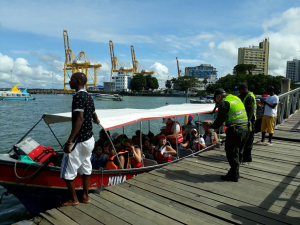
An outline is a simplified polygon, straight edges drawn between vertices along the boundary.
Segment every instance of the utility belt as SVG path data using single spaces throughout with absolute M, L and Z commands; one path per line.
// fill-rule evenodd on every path
M 246 123 L 243 123 L 243 124 L 230 124 L 229 126 L 226 122 L 226 127 L 229 128 L 231 127 L 233 128 L 233 127 L 241 127 L 241 126 L 247 126 L 249 124 L 249 122 Z M 251 122 L 250 122 L 251 123 Z

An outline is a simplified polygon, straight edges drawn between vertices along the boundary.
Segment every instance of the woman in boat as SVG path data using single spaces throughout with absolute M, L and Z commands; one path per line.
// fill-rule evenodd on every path
M 152 154 L 152 151 L 154 147 L 150 142 L 150 139 L 148 137 L 144 137 L 142 141 L 143 146 L 142 144 L 143 153 L 145 158 L 148 159 L 154 160 L 154 158 Z
M 104 168 L 105 166 L 108 155 L 104 153 L 103 149 L 99 146 L 97 146 L 94 150 L 92 155 L 91 158 L 92 167 L 93 169 L 97 169 Z
M 197 130 L 196 129 L 192 129 L 191 134 L 191 136 L 190 147 L 193 152 L 196 152 L 205 148 L 206 148 L 205 142 L 201 135 L 199 135 Z
M 205 135 L 204 133 L 203 138 L 205 142 L 205 144 L 207 147 L 213 144 L 219 143 L 218 142 L 218 137 L 216 133 L 217 132 L 214 132 L 212 128 L 209 128 L 208 130 L 208 124 L 212 124 L 212 122 L 208 122 L 210 123 L 203 124 L 203 128 L 205 131 Z
M 131 139 L 127 139 L 125 142 L 125 146 L 127 151 L 129 151 L 129 162 L 132 168 L 139 168 L 143 167 L 142 158 L 142 154 L 140 148 L 138 146 L 134 145 L 133 141 Z
M 104 130 L 105 129 L 101 129 L 99 133 L 99 137 L 98 141 L 95 142 L 95 147 L 100 146 L 101 146 L 102 150 L 109 142 L 110 144 L 109 138 L 111 138 L 107 136 Z M 110 137 L 110 132 L 108 131 L 107 132 L 107 133 Z
M 123 169 L 127 169 L 129 164 L 128 163 L 129 159 L 129 155 L 128 151 L 124 151 L 121 149 L 121 145 L 116 145 L 115 147 L 118 153 L 119 161 L 118 159 L 114 149 L 111 146 L 107 160 L 106 167 L 106 169 L 111 170 Z M 119 162 L 120 159 L 120 164 Z
M 168 141 L 167 143 L 167 139 L 165 135 L 163 134 L 158 136 L 159 141 L 157 146 L 154 147 L 154 151 L 153 153 L 154 157 L 158 164 L 161 164 L 166 163 L 172 161 L 172 155 L 176 155 L 177 153 L 170 145 Z

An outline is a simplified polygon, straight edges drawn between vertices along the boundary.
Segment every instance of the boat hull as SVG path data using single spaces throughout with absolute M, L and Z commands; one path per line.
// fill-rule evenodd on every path
M 19 199 L 22 203 L 31 213 L 36 214 L 58 206 L 62 202 L 66 201 L 69 195 L 64 180 L 60 178 L 60 168 L 47 166 L 40 171 L 37 175 L 30 178 L 19 181 L 14 171 L 14 163 L 0 162 L 0 185 L 7 189 L 9 192 L 13 189 L 12 194 Z M 143 172 L 138 169 L 133 169 L 126 171 L 104 171 L 93 170 L 90 179 L 90 191 L 97 191 L 104 187 L 121 183 Z M 29 168 L 25 174 L 23 174 L 29 164 L 25 163 L 17 163 L 16 172 L 18 176 L 26 177 L 36 172 L 39 167 L 33 166 Z M 80 196 L 82 189 L 82 176 L 78 174 L 74 181 L 76 190 Z
M 35 100 L 35 98 L 33 97 L 0 97 L 0 101 L 22 101 Z

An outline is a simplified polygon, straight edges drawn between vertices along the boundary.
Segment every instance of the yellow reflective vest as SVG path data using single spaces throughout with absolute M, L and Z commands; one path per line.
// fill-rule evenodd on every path
M 256 112 L 257 106 L 256 99 L 253 93 L 252 92 L 248 92 L 248 93 L 245 97 L 243 101 L 244 106 L 245 104 L 245 100 L 246 102 L 247 97 L 251 96 L 254 100 L 254 117 L 256 121 Z
M 248 123 L 248 119 L 244 104 L 243 103 L 240 99 L 239 97 L 229 94 L 229 95 L 225 97 L 226 98 L 222 100 L 227 102 L 230 104 L 230 108 L 228 112 L 228 117 L 226 121 L 226 126 L 229 126 L 243 124 Z

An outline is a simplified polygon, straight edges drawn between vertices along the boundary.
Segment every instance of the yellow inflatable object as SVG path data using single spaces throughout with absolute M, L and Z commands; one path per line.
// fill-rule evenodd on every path
M 21 84 L 18 84 L 16 85 L 13 87 L 12 87 L 11 91 L 14 92 L 22 92 L 16 87 L 20 85 Z
M 186 117 L 185 115 L 184 125 L 187 125 L 189 116 L 188 114 Z

